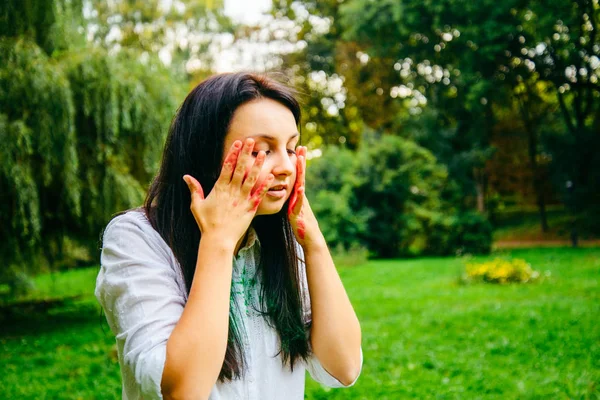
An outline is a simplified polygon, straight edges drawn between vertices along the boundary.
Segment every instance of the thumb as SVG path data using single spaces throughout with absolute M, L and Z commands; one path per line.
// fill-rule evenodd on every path
M 205 196 L 202 188 L 200 184 L 195 178 L 190 175 L 185 175 L 183 176 L 183 180 L 185 181 L 189 189 L 192 196 L 194 196 L 194 194 L 199 195 L 201 200 L 205 199 Z

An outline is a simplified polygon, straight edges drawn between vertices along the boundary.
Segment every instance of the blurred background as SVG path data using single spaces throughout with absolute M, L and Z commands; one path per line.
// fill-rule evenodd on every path
M 600 305 L 600 6 L 597 0 L 416 1 L 408 0 L 240 1 L 194 0 L 3 0 L 0 5 L 0 342 L 1 386 L 7 398 L 120 398 L 120 381 L 114 340 L 93 296 L 103 229 L 115 212 L 139 206 L 158 167 L 168 126 L 179 104 L 196 84 L 214 73 L 245 70 L 267 72 L 297 89 L 303 109 L 302 142 L 309 148 L 308 195 L 363 325 L 365 365 L 361 379 L 352 390 L 328 390 L 308 380 L 306 398 L 406 399 L 410 398 L 600 398 Z

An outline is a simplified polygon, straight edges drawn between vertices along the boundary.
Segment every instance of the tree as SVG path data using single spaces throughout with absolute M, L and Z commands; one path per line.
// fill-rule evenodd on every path
M 385 1 L 373 2 L 357 0 L 342 3 L 334 1 L 275 2 L 279 14 L 292 16 L 299 2 L 310 15 L 317 15 L 329 21 L 330 29 L 323 35 L 315 37 L 309 29 L 303 30 L 313 35 L 307 38 L 306 55 L 308 60 L 324 60 L 315 66 L 344 76 L 348 93 L 348 105 L 356 107 L 365 123 L 374 129 L 413 138 L 427 147 L 434 139 L 421 135 L 415 138 L 414 129 L 426 110 L 433 110 L 427 115 L 434 136 L 439 131 L 447 132 L 446 137 L 437 136 L 446 143 L 447 153 L 437 153 L 435 148 L 431 147 L 438 159 L 448 165 L 451 177 L 461 185 L 465 198 L 475 198 L 480 209 L 484 209 L 485 183 L 484 165 L 491 154 L 489 147 L 489 129 L 494 123 L 493 105 L 507 103 L 505 93 L 495 80 L 498 73 L 498 60 L 506 59 L 504 43 L 516 48 L 517 40 L 509 36 L 516 31 L 517 20 L 509 13 L 503 14 L 512 4 L 497 5 L 487 2 L 471 4 L 465 13 L 463 2 L 447 1 L 433 5 L 416 1 Z M 491 9 L 499 9 L 490 22 L 482 18 Z
M 113 52 L 132 51 L 144 59 L 160 55 L 164 61 L 172 65 L 175 72 L 184 75 L 188 73 L 187 63 L 191 61 L 198 65 L 192 69 L 206 72 L 211 70 L 213 61 L 212 57 L 214 52 L 209 52 L 210 48 L 216 45 L 215 36 L 222 33 L 233 33 L 233 23 L 223 14 L 224 6 L 223 0 L 184 0 L 174 1 L 152 0 L 125 0 L 103 1 L 93 0 L 89 4 L 86 14 L 88 25 L 87 34 L 92 42 Z
M 140 205 L 147 185 L 156 169 L 169 120 L 175 109 L 179 91 L 177 83 L 163 66 L 151 60 L 144 65 L 126 54 L 111 56 L 103 49 L 85 45 L 85 41 L 68 41 L 59 35 L 51 41 L 46 35 L 68 25 L 62 20 L 80 14 L 70 1 L 21 1 L 4 2 L 0 14 L 4 21 L 12 20 L 11 27 L 4 30 L 0 42 L 0 189 L 2 199 L 0 218 L 0 252 L 3 262 L 0 272 L 0 280 L 17 288 L 18 276 L 63 265 L 73 244 L 88 250 L 90 259 L 95 259 L 99 234 L 114 212 Z M 80 15 L 79 22 L 85 24 Z
M 488 182 L 486 163 L 493 155 L 491 132 L 505 124 L 501 119 L 517 117 L 527 139 L 532 183 L 535 189 L 542 227 L 546 228 L 542 178 L 537 160 L 542 152 L 551 156 L 550 169 L 559 190 L 564 192 L 565 182 L 570 182 L 570 203 L 577 214 L 594 212 L 592 204 L 598 204 L 598 158 L 592 150 L 598 146 L 600 44 L 597 35 L 600 7 L 595 0 L 537 2 L 529 0 L 463 2 L 448 0 L 433 3 L 411 0 L 374 2 L 365 0 L 335 1 L 282 1 L 275 2 L 275 14 L 304 21 L 299 39 L 307 41 L 303 54 L 311 68 L 342 76 L 347 93 L 346 106 L 356 106 L 363 121 L 372 128 L 411 138 L 432 151 L 440 161 L 448 166 L 450 176 L 460 185 L 467 207 L 475 203 L 480 211 L 484 208 Z M 315 34 L 320 20 L 327 21 L 329 28 L 325 33 Z M 564 122 L 556 120 L 558 106 Z M 555 90 L 555 100 L 548 95 L 548 90 Z M 510 111 L 519 104 L 517 114 Z M 565 134 L 557 134 L 563 125 Z M 550 123 L 554 125 L 550 130 L 544 127 Z
M 589 229 L 597 231 L 598 214 L 600 201 L 600 157 L 596 150 L 600 145 L 600 37 L 597 32 L 600 27 L 600 6 L 596 0 L 578 0 L 545 4 L 532 1 L 523 14 L 523 27 L 521 36 L 522 50 L 515 54 L 515 62 L 535 70 L 540 81 L 550 84 L 554 91 L 564 121 L 565 133 L 548 138 L 549 146 L 555 156 L 554 175 L 557 185 L 563 189 L 565 200 L 575 218 Z M 572 234 L 573 246 L 577 243 L 576 220 Z

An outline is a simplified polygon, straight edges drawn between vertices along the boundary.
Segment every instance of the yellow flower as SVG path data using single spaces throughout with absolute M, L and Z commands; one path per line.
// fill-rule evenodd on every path
M 467 277 L 473 280 L 480 280 L 499 283 L 514 282 L 527 282 L 538 277 L 539 273 L 531 268 L 530 264 L 522 259 L 504 260 L 506 259 L 498 258 L 480 263 L 470 263 L 466 265 Z

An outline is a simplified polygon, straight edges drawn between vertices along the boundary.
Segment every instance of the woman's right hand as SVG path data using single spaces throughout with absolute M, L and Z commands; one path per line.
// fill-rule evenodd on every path
M 246 232 L 258 208 L 274 179 L 272 173 L 265 177 L 261 183 L 257 183 L 266 155 L 264 151 L 260 151 L 256 157 L 254 164 L 246 176 L 246 170 L 251 158 L 255 140 L 249 138 L 243 143 L 238 140 L 234 142 L 226 157 L 219 177 L 209 195 L 205 198 L 204 192 L 200 184 L 194 177 L 185 174 L 183 178 L 191 193 L 191 210 L 202 234 L 214 234 L 226 240 L 231 240 L 234 246 Z

